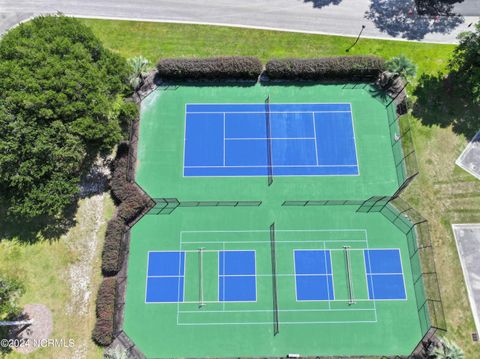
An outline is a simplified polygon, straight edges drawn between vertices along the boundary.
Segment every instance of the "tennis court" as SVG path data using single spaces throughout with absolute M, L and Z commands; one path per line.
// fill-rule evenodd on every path
M 359 171 L 356 151 L 351 104 L 280 104 L 267 101 L 263 104 L 187 104 L 185 112 L 185 139 L 184 176 L 267 176 L 269 169 L 275 176 L 336 175 L 358 175 Z
M 408 244 L 404 233 L 379 213 L 359 213 L 356 206 L 281 206 L 285 201 L 366 199 L 373 196 L 394 194 L 401 182 L 393 151 L 397 150 L 391 128 L 385 99 L 372 97 L 368 86 L 328 85 L 198 85 L 193 83 L 154 91 L 143 103 L 139 134 L 136 180 L 145 191 L 160 203 L 168 198 L 178 205 L 173 212 L 154 211 L 140 220 L 131 230 L 126 293 L 124 331 L 148 358 L 284 357 L 290 353 L 305 356 L 356 356 L 409 355 L 423 336 L 416 297 L 423 287 L 414 282 Z M 236 206 L 241 201 L 259 203 L 255 206 Z
M 270 260 L 264 247 L 268 242 L 249 242 L 251 249 L 218 249 L 218 244 L 212 246 L 212 242 L 198 242 L 198 249 L 174 251 L 159 251 L 149 252 L 148 265 L 146 303 L 195 303 L 201 305 L 225 302 L 257 302 L 257 286 L 263 282 L 262 277 L 270 277 L 274 274 L 266 270 L 262 273 L 257 270 L 257 263 Z M 293 290 L 293 280 L 296 289 L 287 295 L 292 299 L 294 294 L 297 301 L 335 301 L 334 278 L 332 267 L 332 257 L 338 257 L 337 262 L 344 260 L 343 267 L 348 279 L 352 277 L 350 260 L 351 256 L 363 258 L 364 267 L 358 269 L 365 277 L 358 286 L 363 293 L 369 294 L 363 298 L 356 298 L 353 292 L 354 288 L 353 283 L 348 282 L 349 295 L 348 302 L 352 304 L 359 300 L 406 300 L 402 266 L 398 249 L 372 249 L 331 246 L 328 250 L 326 243 L 321 241 L 317 243 L 322 249 L 313 248 L 303 249 L 295 248 L 305 246 L 304 241 L 290 242 L 289 246 L 281 242 L 281 251 L 288 261 L 285 265 L 285 273 L 275 274 L 290 281 L 289 290 Z M 185 294 L 185 281 L 195 281 L 199 288 Z M 222 246 L 245 248 L 235 243 L 221 241 Z M 205 300 L 204 282 L 213 284 Z M 182 247 L 192 247 L 190 242 L 182 243 Z M 188 276 L 186 271 L 187 259 L 190 262 Z M 205 278 L 204 265 L 210 269 Z M 261 253 L 266 257 L 256 259 Z

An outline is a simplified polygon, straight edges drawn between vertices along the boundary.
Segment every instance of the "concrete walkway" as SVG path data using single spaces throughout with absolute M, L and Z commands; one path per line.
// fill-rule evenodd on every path
M 457 34 L 467 29 L 468 24 L 478 21 L 479 17 L 443 17 L 437 18 L 417 16 L 412 12 L 414 0 L 235 0 L 60 0 L 0 0 L 0 33 L 11 27 L 16 21 L 40 14 L 54 13 L 59 11 L 67 15 L 88 17 L 125 18 L 154 21 L 166 21 L 208 23 L 263 28 L 271 28 L 280 30 L 356 36 L 360 30 L 362 25 L 366 26 L 363 36 L 370 37 L 448 43 L 455 43 Z

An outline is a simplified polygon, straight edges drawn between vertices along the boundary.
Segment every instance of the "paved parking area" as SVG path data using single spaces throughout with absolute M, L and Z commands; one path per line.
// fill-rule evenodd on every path
M 470 303 L 473 314 L 476 327 L 478 333 L 480 330 L 480 224 L 453 224 L 452 226 L 458 251 L 460 258 L 469 296 Z
M 480 180 L 480 130 L 470 142 L 462 153 L 456 161 L 456 164 Z

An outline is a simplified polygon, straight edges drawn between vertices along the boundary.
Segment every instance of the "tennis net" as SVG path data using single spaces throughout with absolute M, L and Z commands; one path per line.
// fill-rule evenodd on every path
M 270 95 L 268 95 L 265 101 L 266 127 L 267 148 L 268 176 L 268 186 L 270 186 L 273 182 L 273 178 L 272 155 L 271 125 L 270 110 Z
M 203 257 L 204 249 L 203 247 L 198 249 L 198 253 L 199 259 L 198 257 L 199 269 L 199 307 L 201 308 L 205 306 L 204 298 L 203 281 Z
M 272 223 L 270 227 L 270 233 L 271 253 L 272 275 L 272 288 L 273 296 L 272 294 L 273 306 L 273 324 L 274 336 L 279 333 L 279 313 L 278 306 L 277 283 L 276 257 L 275 238 L 275 223 Z
M 349 297 L 349 305 L 355 304 L 355 303 L 352 278 L 351 270 L 351 266 L 350 253 L 349 254 L 350 247 L 348 246 L 344 246 L 344 251 L 346 267 L 347 277 L 347 282 Z

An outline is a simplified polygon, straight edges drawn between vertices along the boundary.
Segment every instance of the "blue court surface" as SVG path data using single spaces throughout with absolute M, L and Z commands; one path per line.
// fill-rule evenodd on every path
M 326 250 L 295 250 L 294 253 L 296 292 L 296 297 L 297 301 L 311 301 L 334 300 L 333 277 L 331 262 L 330 251 Z
M 256 301 L 256 274 L 255 251 L 219 251 L 219 301 L 224 302 L 235 302 Z
M 185 252 L 149 252 L 148 261 L 146 299 L 146 303 L 174 303 L 183 301 L 184 291 L 185 256 Z
M 266 176 L 270 173 L 276 176 L 335 175 L 358 175 L 359 171 L 351 106 L 350 104 L 270 104 L 267 111 L 266 104 L 186 104 L 184 163 L 184 176 Z
M 384 250 L 365 250 L 364 253 L 368 287 L 369 299 L 374 300 L 406 300 L 406 294 L 401 261 L 400 251 L 396 249 L 386 249 Z

